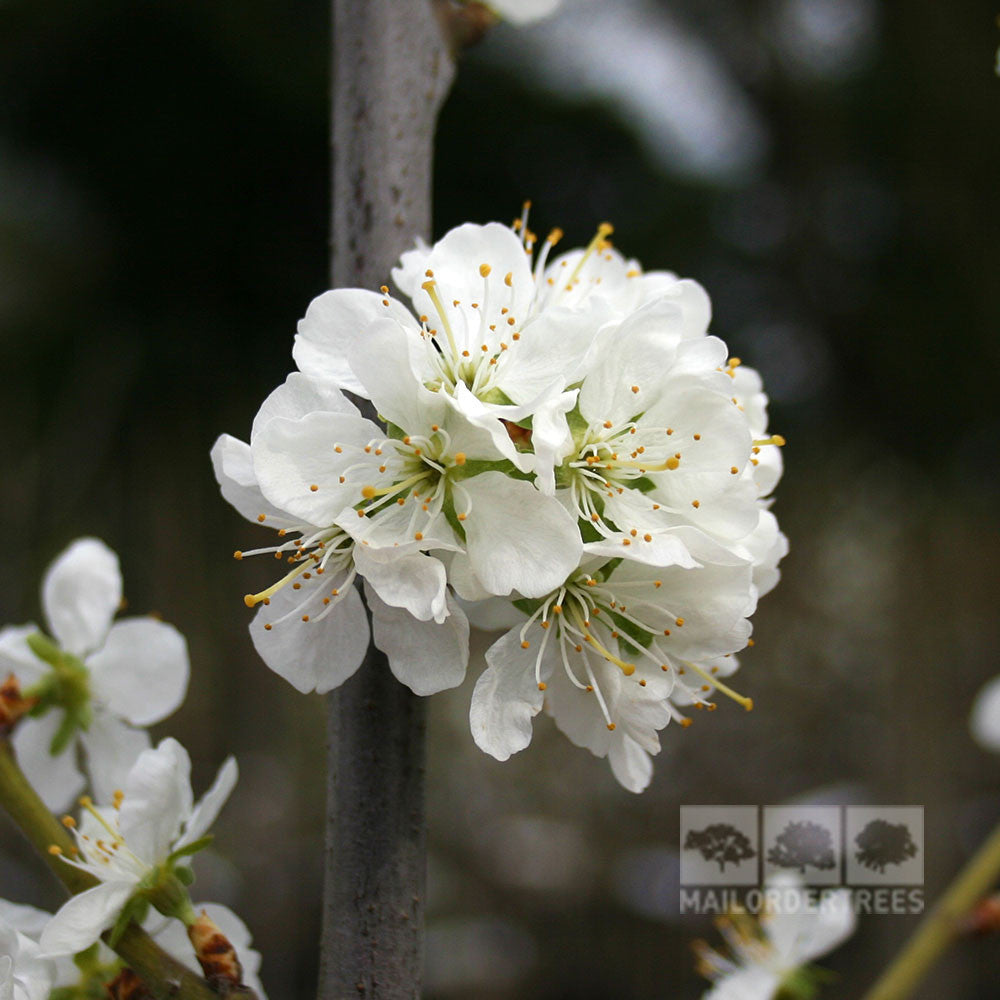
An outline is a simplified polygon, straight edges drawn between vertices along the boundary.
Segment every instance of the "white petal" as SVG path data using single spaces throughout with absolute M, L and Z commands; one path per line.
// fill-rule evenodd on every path
M 9 626 L 0 630 L 0 672 L 5 678 L 8 673 L 14 673 L 23 688 L 32 684 L 50 669 L 49 665 L 34 655 L 26 641 L 28 637 L 39 632 L 38 627 L 32 623 L 20 626 Z
M 652 762 L 648 753 L 629 735 L 623 734 L 620 739 L 612 740 L 608 756 L 613 774 L 622 786 L 631 792 L 640 793 L 648 786 L 652 775 Z
M 446 602 L 447 587 L 445 567 L 440 560 L 420 553 L 398 555 L 394 549 L 373 549 L 369 546 L 361 545 L 355 548 L 355 563 L 358 569 L 386 604 L 406 610 L 411 617 L 422 621 L 433 620 L 439 623 L 444 621 L 448 613 Z
M 261 492 L 254 472 L 250 445 L 226 434 L 217 439 L 211 451 L 214 474 L 223 496 L 245 519 L 258 523 L 261 513 L 267 518 L 276 518 L 280 524 L 287 519 L 284 513 L 265 499 Z
M 447 605 L 448 616 L 441 624 L 431 621 L 418 621 L 404 609 L 387 606 L 372 589 L 368 588 L 366 592 L 372 613 L 372 622 L 375 645 L 385 653 L 394 676 L 418 695 L 424 696 L 457 686 L 463 681 L 468 661 L 469 624 L 456 600 L 448 594 Z
M 1000 676 L 994 678 L 981 689 L 974 702 L 970 723 L 972 735 L 980 745 L 989 750 L 1000 751 Z
M 623 558 L 634 559 L 653 566 L 665 567 L 674 565 L 689 568 L 696 567 L 700 565 L 692 556 L 682 538 L 677 531 L 662 531 L 654 534 L 647 533 L 650 540 L 646 541 L 646 536 L 631 537 L 625 533 L 620 533 L 597 542 L 584 544 L 584 552 L 588 555 L 600 555 L 610 558 Z
M 54 636 L 65 650 L 76 655 L 83 655 L 98 647 L 109 629 L 114 614 L 122 600 L 122 581 L 117 555 L 97 538 L 81 538 L 74 542 L 49 566 L 43 582 L 42 600 L 46 615 Z
M 87 768 L 91 781 L 93 796 L 97 802 L 111 802 L 115 791 L 123 788 L 129 772 L 141 753 L 150 748 L 150 738 L 146 730 L 134 728 L 107 712 L 97 711 L 89 729 L 79 735 L 87 756 Z
M 582 544 L 576 524 L 556 499 L 542 494 L 528 482 L 512 479 L 498 472 L 487 472 L 464 481 L 462 485 L 472 499 L 472 511 L 464 523 L 467 539 L 467 549 L 475 574 L 485 588 L 495 595 L 502 596 L 516 590 L 526 597 L 543 596 L 563 583 L 570 572 L 576 568 L 582 551 Z
M 533 415 L 531 443 L 534 454 L 533 470 L 536 476 L 536 485 L 543 494 L 551 495 L 555 493 L 555 468 L 573 449 L 573 442 L 566 414 L 575 406 L 578 390 L 561 394 L 543 403 Z
M 532 721 L 544 704 L 544 693 L 539 689 L 535 671 L 536 649 L 522 649 L 519 629 L 513 629 L 491 646 L 486 655 L 488 667 L 478 679 L 473 693 L 470 710 L 470 724 L 474 742 L 484 751 L 502 762 L 529 745 L 532 734 Z M 543 680 L 553 671 L 548 648 L 540 675 Z
M 583 377 L 585 362 L 593 346 L 599 329 L 610 317 L 610 309 L 573 310 L 561 307 L 548 309 L 521 328 L 519 341 L 506 351 L 496 383 L 514 403 L 526 403 L 536 398 L 550 385 L 557 382 L 559 392 Z
M 5 954 L 0 956 L 0 1000 L 14 1000 L 13 987 L 13 962 L 10 955 Z
M 718 980 L 712 989 L 703 996 L 702 1000 L 773 1000 L 781 984 L 781 974 L 759 966 L 753 966 L 748 968 L 740 968 Z
M 306 374 L 331 382 L 345 390 L 365 395 L 365 390 L 347 362 L 348 353 L 356 341 L 363 339 L 367 328 L 374 320 L 390 316 L 413 327 L 415 335 L 419 336 L 415 320 L 401 304 L 389 297 L 387 307 L 383 303 L 387 296 L 360 289 L 339 289 L 325 292 L 310 303 L 305 316 L 299 323 L 292 356 L 300 370 Z
M 509 599 L 498 597 L 489 597 L 482 600 L 472 601 L 457 599 L 472 627 L 486 631 L 506 631 L 524 622 L 526 616 L 511 603 Z
M 48 808 L 55 812 L 64 811 L 83 790 L 86 781 L 76 765 L 76 739 L 71 739 L 66 749 L 55 758 L 49 753 L 50 744 L 64 717 L 63 709 L 54 708 L 39 718 L 24 718 L 14 731 L 12 743 L 20 768 Z
M 370 324 L 363 337 L 357 339 L 349 355 L 350 364 L 364 390 L 364 395 L 372 400 L 380 416 L 411 434 L 430 434 L 432 425 L 444 423 L 446 405 L 440 394 L 429 391 L 417 377 L 411 364 L 409 351 L 416 335 L 393 320 L 384 318 Z
M 220 768 L 212 785 L 196 804 L 182 836 L 175 843 L 174 848 L 178 849 L 196 841 L 206 834 L 211 827 L 235 786 L 239 773 L 235 758 L 229 756 Z
M 856 918 L 848 890 L 839 890 L 823 900 L 823 904 L 817 912 L 806 911 L 808 900 L 804 890 L 798 889 L 802 906 L 783 906 L 764 921 L 767 935 L 774 947 L 781 965 L 786 968 L 792 968 L 809 963 L 833 950 L 851 936 L 856 928 Z M 790 880 L 783 883 L 769 880 L 768 887 L 780 888 L 784 897 L 797 890 Z
M 581 413 L 587 421 L 611 421 L 616 424 L 622 423 L 647 410 L 656 398 L 658 390 L 674 361 L 681 338 L 681 312 L 673 303 L 659 299 L 633 314 L 614 331 L 605 330 L 602 346 L 580 390 L 579 403 Z
M 39 939 L 42 931 L 51 919 L 52 914 L 48 912 L 26 904 L 16 904 L 4 899 L 0 899 L 0 919 L 20 933 L 35 941 Z
M 393 282 L 402 293 L 412 299 L 426 278 L 427 259 L 432 249 L 423 238 L 418 236 L 414 247 L 402 253 L 399 266 L 392 269 L 391 273 Z
M 484 225 L 464 224 L 448 232 L 433 248 L 425 260 L 425 270 L 432 270 L 440 299 L 446 310 L 459 349 L 479 349 L 481 323 L 500 323 L 500 309 L 523 323 L 536 291 L 530 265 L 520 241 L 509 227 L 496 223 Z M 430 326 L 441 329 L 437 309 L 427 292 L 418 287 L 412 296 L 415 314 L 431 317 Z M 481 264 L 488 264 L 491 270 L 485 278 L 480 271 Z M 479 304 L 479 308 L 471 308 L 474 302 Z M 509 273 L 510 285 L 505 282 Z
M 264 426 L 276 416 L 296 420 L 314 411 L 335 412 L 358 416 L 359 411 L 334 383 L 317 378 L 311 378 L 300 372 L 291 372 L 281 385 L 271 392 L 264 401 L 254 419 L 251 432 L 251 442 Z
M 119 826 L 131 852 L 144 862 L 151 865 L 161 863 L 167 856 L 183 822 L 191 815 L 193 797 L 190 784 L 190 759 L 186 750 L 174 739 L 166 738 L 154 749 L 144 751 L 130 770 L 124 785 L 124 797 L 119 816 Z
M 302 591 L 296 592 L 287 586 L 272 597 L 270 605 L 261 607 L 250 626 L 250 633 L 256 650 L 268 666 L 303 693 L 314 691 L 324 693 L 339 686 L 358 669 L 367 651 L 370 633 L 366 613 L 354 586 L 322 620 L 301 621 L 302 613 L 310 613 L 311 620 L 323 613 L 318 590 L 307 593 L 304 585 Z M 335 589 L 338 580 L 331 580 L 329 590 Z M 327 581 L 326 576 L 314 580 Z
M 312 524 L 330 525 L 343 509 L 360 500 L 360 488 L 357 478 L 341 483 L 342 474 L 349 466 L 358 463 L 358 453 L 373 439 L 380 439 L 384 435 L 376 425 L 359 416 L 317 411 L 297 420 L 276 417 L 267 422 L 254 439 L 252 446 L 254 472 L 262 492 L 276 507 Z
M 98 940 L 102 932 L 113 925 L 120 911 L 135 888 L 135 883 L 114 881 L 103 883 L 70 898 L 53 917 L 41 935 L 40 944 L 42 951 L 48 955 L 74 954 L 87 948 Z
M 502 17 L 516 25 L 523 25 L 546 17 L 552 14 L 563 0 L 488 0 L 487 5 Z
M 118 622 L 112 627 L 102 648 L 87 659 L 86 666 L 90 669 L 94 696 L 114 714 L 136 726 L 147 726 L 164 719 L 179 707 L 186 693 L 190 668 L 186 640 L 172 625 L 150 618 L 130 618 Z

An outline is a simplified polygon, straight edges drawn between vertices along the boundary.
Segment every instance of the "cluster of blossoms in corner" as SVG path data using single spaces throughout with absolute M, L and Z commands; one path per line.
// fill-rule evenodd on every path
M 471 722 L 475 742 L 501 761 L 530 743 L 533 717 L 544 708 L 573 742 L 609 759 L 618 781 L 635 792 L 647 786 L 661 731 L 670 721 L 688 725 L 690 708 L 713 709 L 719 692 L 751 707 L 724 679 L 737 667 L 735 654 L 750 643 L 749 615 L 778 578 L 777 564 L 788 548 L 767 499 L 781 475 L 780 437 L 769 433 L 761 380 L 708 331 L 711 304 L 700 285 L 665 272 L 646 272 L 612 248 L 606 224 L 586 247 L 555 255 L 559 230 L 539 242 L 523 217 L 512 226 L 467 224 L 404 254 L 392 277 L 400 292 L 334 289 L 313 301 L 300 325 L 293 352 L 298 369 L 263 404 L 246 443 L 224 434 L 212 451 L 221 492 L 244 516 L 278 532 L 273 545 L 235 555 L 268 554 L 282 564 L 274 583 L 245 601 L 258 609 L 250 633 L 265 662 L 302 691 L 332 689 L 359 667 L 370 634 L 354 581 L 364 577 L 374 636 L 396 676 L 421 696 L 460 684 L 467 665 L 469 624 L 509 630 L 491 648 L 472 697 Z M 379 423 L 363 415 L 346 394 L 370 403 Z
M 46 570 L 41 591 L 48 632 L 30 624 L 0 629 L 0 669 L 7 678 L 0 687 L 0 742 L 47 807 L 61 812 L 85 787 L 94 794 L 80 797 L 81 815 L 62 817 L 76 844 L 66 852 L 54 844 L 48 850 L 96 879 L 96 885 L 70 898 L 54 915 L 0 898 L 0 1000 L 45 1000 L 54 989 L 76 996 L 115 995 L 115 984 L 128 991 L 116 977 L 135 977 L 100 939 L 107 930 L 113 943 L 132 920 L 142 924 L 171 956 L 229 987 L 248 986 L 264 999 L 257 973 L 261 957 L 250 949 L 250 932 L 228 908 L 212 903 L 192 905 L 187 888 L 194 879 L 189 857 L 209 844 L 208 830 L 235 785 L 238 770 L 232 757 L 224 763 L 214 784 L 197 804 L 192 798 L 189 754 L 170 737 L 154 748 L 145 727 L 170 715 L 181 704 L 189 681 L 187 642 L 175 628 L 151 616 L 113 619 L 122 604 L 122 580 L 117 555 L 97 538 L 81 538 L 72 543 Z

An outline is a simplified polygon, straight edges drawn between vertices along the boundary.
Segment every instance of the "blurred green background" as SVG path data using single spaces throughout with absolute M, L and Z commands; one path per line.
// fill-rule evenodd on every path
M 738 683 L 758 704 L 750 716 L 728 703 L 687 730 L 669 727 L 651 789 L 637 798 L 617 787 L 607 768 L 538 719 L 532 747 L 504 765 L 480 754 L 467 732 L 471 684 L 433 699 L 429 771 L 430 875 L 427 997 L 535 1000 L 697 998 L 706 986 L 694 973 L 690 939 L 714 934 L 708 920 L 677 916 L 679 804 L 803 802 L 925 805 L 927 894 L 932 899 L 1000 816 L 1000 761 L 972 744 L 966 722 L 975 691 L 997 671 L 998 526 L 998 227 L 1000 223 L 996 6 L 985 2 L 888 4 L 870 0 L 567 0 L 564 13 L 524 33 L 503 27 L 465 56 L 439 128 L 435 234 L 465 220 L 511 219 L 530 196 L 535 230 L 562 225 L 569 245 L 585 242 L 601 219 L 615 222 L 617 245 L 646 264 L 699 279 L 714 298 L 714 331 L 766 378 L 774 428 L 789 439 L 776 511 L 792 545 L 779 589 L 763 601 Z M 190 747 L 201 788 L 227 752 L 237 753 L 243 778 L 218 827 L 218 850 L 200 862 L 196 897 L 230 903 L 253 928 L 272 1000 L 309 997 L 316 976 L 324 741 L 322 701 L 299 696 L 260 664 L 248 640 L 242 597 L 268 570 L 230 557 L 260 536 L 218 497 L 207 453 L 221 431 L 245 438 L 259 402 L 288 372 L 295 322 L 327 282 L 327 8 L 323 3 L 78 0 L 8 0 L 0 9 L 0 370 L 3 421 L 0 508 L 9 535 L 0 557 L 0 621 L 36 619 L 44 565 L 76 535 L 98 534 L 121 554 L 131 611 L 159 611 L 189 637 L 194 671 L 188 703 L 161 728 Z M 857 997 L 913 926 L 910 917 L 863 918 L 858 936 L 824 963 L 841 976 L 825 996 Z M 920 991 L 921 999 L 997 997 L 1000 946 L 991 938 L 962 943 Z M 52 906 L 59 897 L 7 825 L 3 827 L 0 896 Z

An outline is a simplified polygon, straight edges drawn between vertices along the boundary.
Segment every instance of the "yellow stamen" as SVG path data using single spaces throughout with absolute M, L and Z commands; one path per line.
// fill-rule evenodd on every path
M 752 699 L 739 694 L 725 684 L 717 678 L 708 673 L 695 663 L 688 661 L 683 661 L 705 680 L 723 694 L 740 704 L 748 711 L 752 710 L 754 706 Z

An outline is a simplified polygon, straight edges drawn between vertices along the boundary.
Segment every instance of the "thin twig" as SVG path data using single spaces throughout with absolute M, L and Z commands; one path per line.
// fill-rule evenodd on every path
M 1000 824 L 959 874 L 932 910 L 927 914 L 901 952 L 868 993 L 863 1000 L 903 1000 L 908 997 L 949 945 L 962 933 L 963 925 L 976 903 L 989 892 L 1000 876 Z

